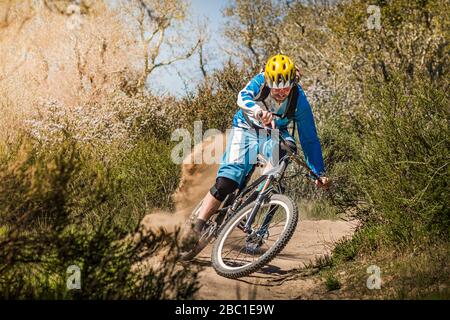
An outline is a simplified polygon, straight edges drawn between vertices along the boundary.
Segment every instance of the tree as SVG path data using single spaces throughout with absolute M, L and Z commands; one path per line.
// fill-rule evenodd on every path
M 417 73 L 426 72 L 432 80 L 446 75 L 449 62 L 448 58 L 449 49 L 448 34 L 450 19 L 450 3 L 444 0 L 412 1 L 403 0 L 393 1 L 380 1 L 356 0 L 349 3 L 340 3 L 334 20 L 329 23 L 331 29 L 341 39 L 343 52 L 352 60 L 359 63 L 353 64 L 353 73 L 359 77 L 376 73 L 381 73 L 385 80 L 389 80 L 392 74 L 398 71 L 407 74 L 410 78 Z M 369 17 L 368 6 L 374 4 L 379 8 L 381 19 L 379 29 L 369 28 L 367 21 Z
M 237 48 L 230 53 L 242 59 L 245 64 L 257 69 L 261 67 L 268 55 L 279 52 L 281 40 L 279 36 L 281 17 L 280 5 L 270 0 L 232 0 L 229 5 L 224 11 L 224 15 L 229 18 L 226 23 L 225 34 Z
M 168 39 L 168 34 L 173 30 L 174 25 L 178 22 L 184 21 L 188 6 L 186 1 L 156 0 L 128 0 L 122 2 L 122 7 L 129 17 L 135 24 L 135 31 L 140 42 L 143 65 L 142 71 L 139 78 L 138 87 L 143 87 L 149 75 L 157 68 L 169 65 L 179 60 L 187 59 L 192 56 L 200 44 L 202 40 L 200 39 L 193 45 L 182 53 L 169 57 L 165 59 L 161 59 L 161 49 L 164 44 L 172 48 L 181 44 Z

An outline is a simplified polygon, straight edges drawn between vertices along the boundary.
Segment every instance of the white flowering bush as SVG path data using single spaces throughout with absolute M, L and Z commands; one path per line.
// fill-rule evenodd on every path
M 167 99 L 162 99 L 147 95 L 135 96 L 137 97 L 119 96 L 114 96 L 101 103 L 88 104 L 69 107 L 56 100 L 42 101 L 38 107 L 38 112 L 24 122 L 26 132 L 37 141 L 42 144 L 59 143 L 65 138 L 64 132 L 70 132 L 73 139 L 80 143 L 95 147 L 100 147 L 113 144 L 119 147 L 122 151 L 129 150 L 141 139 L 153 136 L 161 140 L 169 140 L 171 131 L 180 123 L 173 116 L 175 106 L 174 101 Z

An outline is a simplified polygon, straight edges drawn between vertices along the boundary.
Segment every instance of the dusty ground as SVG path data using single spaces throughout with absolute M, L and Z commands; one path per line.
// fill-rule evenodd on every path
M 303 276 L 295 275 L 293 271 L 300 268 L 329 252 L 334 242 L 342 237 L 351 235 L 355 226 L 353 222 L 322 220 L 316 221 L 310 220 L 299 221 L 296 231 L 288 244 L 280 254 L 265 267 L 261 270 L 249 276 L 236 280 L 224 278 L 216 274 L 210 263 L 211 244 L 202 252 L 194 262 L 200 264 L 205 267 L 200 276 L 201 288 L 195 297 L 198 299 L 288 299 L 309 298 L 316 294 L 320 289 L 321 284 L 314 278 L 303 272 Z

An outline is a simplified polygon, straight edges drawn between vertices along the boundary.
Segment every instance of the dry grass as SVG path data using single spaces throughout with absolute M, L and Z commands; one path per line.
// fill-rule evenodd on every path
M 449 299 L 450 293 L 449 245 L 444 243 L 431 244 L 428 250 L 413 248 L 400 253 L 393 250 L 382 250 L 371 256 L 323 272 L 322 276 L 324 281 L 331 278 L 336 280 L 342 285 L 340 289 L 334 293 L 340 299 Z M 373 264 L 381 268 L 381 289 L 368 289 L 366 283 L 369 276 L 366 269 Z
M 0 108 L 2 115 L 0 119 L 0 127 L 2 133 L 13 134 L 15 129 L 22 128 L 24 119 L 32 118 L 41 112 L 45 112 L 45 105 L 55 102 L 68 110 L 88 104 L 105 102 L 108 97 L 119 89 L 124 80 L 125 74 L 129 77 L 138 70 L 133 65 L 136 60 L 136 49 L 131 38 L 116 12 L 107 9 L 99 2 L 92 9 L 88 15 L 81 15 L 79 28 L 71 24 L 74 18 L 37 6 L 28 6 L 26 1 L 16 1 L 11 6 L 8 17 L 8 24 L 0 29 Z

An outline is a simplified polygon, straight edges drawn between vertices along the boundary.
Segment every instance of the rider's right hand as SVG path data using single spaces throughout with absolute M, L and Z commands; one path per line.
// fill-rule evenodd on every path
M 264 125 L 273 128 L 275 128 L 275 124 L 273 116 L 271 112 L 260 110 L 258 113 L 258 118 L 262 121 Z

